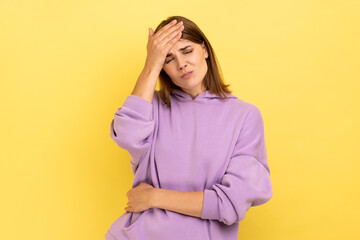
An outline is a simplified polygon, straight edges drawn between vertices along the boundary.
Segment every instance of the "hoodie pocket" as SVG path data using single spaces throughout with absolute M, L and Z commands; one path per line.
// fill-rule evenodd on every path
M 125 231 L 127 231 L 131 229 L 135 226 L 141 221 L 143 220 L 144 216 L 148 214 L 149 212 L 149 210 L 146 210 L 146 211 L 138 213 L 136 212 L 130 212 L 130 216 L 131 215 L 128 219 L 128 220 L 125 224 L 122 229 Z

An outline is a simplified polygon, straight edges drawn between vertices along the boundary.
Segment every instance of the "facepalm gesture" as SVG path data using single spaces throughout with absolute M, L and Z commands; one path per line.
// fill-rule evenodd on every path
M 182 34 L 182 30 L 184 29 L 183 22 L 181 21 L 177 23 L 175 19 L 163 27 L 155 34 L 151 27 L 149 30 L 148 40 L 147 47 L 147 53 L 146 64 L 153 68 L 161 70 L 165 61 L 166 57 L 169 51 L 176 42 L 180 39 Z

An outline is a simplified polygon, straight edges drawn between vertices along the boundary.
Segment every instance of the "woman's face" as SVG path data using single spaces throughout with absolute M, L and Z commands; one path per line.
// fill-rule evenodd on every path
M 208 69 L 206 59 L 208 57 L 208 53 L 204 43 L 200 44 L 195 43 L 185 39 L 179 39 L 168 52 L 165 62 L 163 66 L 163 69 L 171 79 L 174 84 L 182 88 L 183 91 L 188 93 L 194 98 L 200 93 L 206 90 L 203 84 L 203 80 L 206 74 Z M 184 78 L 180 77 L 185 73 L 189 72 L 193 72 L 188 78 Z

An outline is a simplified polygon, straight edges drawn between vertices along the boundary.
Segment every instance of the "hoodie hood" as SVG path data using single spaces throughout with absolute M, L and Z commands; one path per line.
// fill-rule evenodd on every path
M 205 91 L 196 96 L 195 99 L 192 99 L 190 95 L 191 94 L 189 94 L 185 92 L 180 89 L 172 89 L 171 94 L 177 101 L 186 102 L 201 102 L 218 101 L 222 101 L 223 99 L 222 100 L 219 96 L 214 93 L 212 93 L 208 90 Z M 231 94 L 226 94 L 227 97 L 231 99 L 237 99 L 237 97 Z

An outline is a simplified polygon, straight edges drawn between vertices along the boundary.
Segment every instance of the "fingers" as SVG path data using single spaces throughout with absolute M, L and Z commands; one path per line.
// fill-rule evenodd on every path
M 149 41 L 150 39 L 154 34 L 154 30 L 153 32 L 152 28 L 147 29 L 149 30 L 148 39 Z
M 181 25 L 179 27 L 170 33 L 161 40 L 158 44 L 160 47 L 161 48 L 166 48 L 166 51 L 168 51 L 170 47 L 176 43 L 180 38 L 182 34 L 182 29 L 183 31 L 184 27 L 185 26 Z
M 165 41 L 164 40 L 164 45 L 161 47 L 163 48 L 167 50 L 167 51 L 181 38 L 182 32 L 183 31 L 177 31 L 171 34 L 174 36 L 171 39 L 169 36 L 169 40 Z
M 170 29 L 166 36 L 163 37 L 165 38 L 161 39 L 161 42 L 165 42 L 163 43 L 165 44 L 172 39 L 184 29 L 184 27 L 182 24 L 180 25 L 175 29 L 173 29 L 170 33 Z
M 168 30 L 170 28 L 176 24 L 177 20 L 175 19 L 160 29 L 156 34 L 156 35 L 160 35 L 164 32 Z
M 175 20 L 162 27 L 156 34 L 150 27 L 149 30 L 147 49 L 148 54 L 147 58 L 146 63 L 152 64 L 153 66 L 157 68 L 161 66 L 161 69 L 165 60 L 165 57 L 170 48 L 181 38 L 182 32 L 184 28 L 182 20 L 177 25 Z
M 154 34 L 153 30 L 151 35 L 150 31 L 151 29 L 150 27 L 149 32 L 148 45 L 150 42 L 150 38 L 155 38 L 151 41 L 160 47 L 160 48 L 167 47 L 170 45 L 172 46 L 181 36 L 181 32 L 184 28 L 183 23 L 181 20 L 179 23 L 175 24 L 171 22 L 162 28 L 154 35 Z M 164 29 L 165 28 L 167 28 L 163 31 L 160 31 Z
M 177 31 L 181 28 L 183 28 L 183 25 L 182 21 L 176 24 L 177 25 L 172 26 L 167 30 L 163 32 L 158 36 L 157 37 L 157 38 L 159 42 L 166 40 L 170 40 L 169 38 L 169 34 L 170 34 Z

